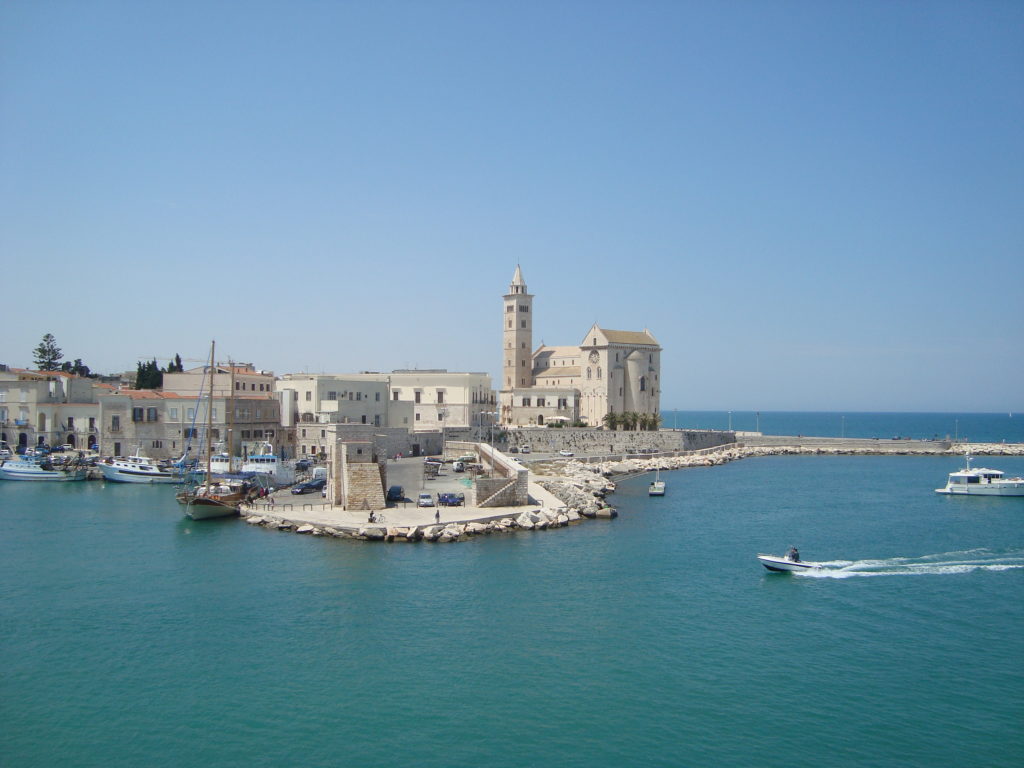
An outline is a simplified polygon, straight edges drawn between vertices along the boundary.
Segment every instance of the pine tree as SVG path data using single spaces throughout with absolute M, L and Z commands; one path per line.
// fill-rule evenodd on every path
M 41 343 L 34 349 L 34 362 L 38 370 L 43 371 L 55 371 L 60 369 L 60 362 L 63 355 L 62 351 L 56 344 L 54 336 L 48 333 L 43 336 Z

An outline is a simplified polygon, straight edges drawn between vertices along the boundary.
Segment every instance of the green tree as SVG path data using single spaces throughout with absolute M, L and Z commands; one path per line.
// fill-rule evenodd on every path
M 624 412 L 621 416 L 621 422 L 625 430 L 635 430 L 639 419 L 639 413 L 632 411 L 628 412 Z
M 613 412 L 609 412 L 601 419 L 608 430 L 616 431 L 621 422 L 620 415 Z
M 85 377 L 89 377 L 91 374 L 90 368 L 82 363 L 82 359 L 75 359 L 73 363 L 68 361 L 63 362 L 60 369 L 78 376 Z
M 60 369 L 59 364 L 63 355 L 62 351 L 56 344 L 54 336 L 48 333 L 43 336 L 41 343 L 34 349 L 34 362 L 38 370 L 43 371 L 55 371 Z
M 157 389 L 162 387 L 163 377 L 163 371 L 159 368 L 155 359 L 148 362 L 139 361 L 137 366 L 136 381 L 135 385 L 136 389 Z
M 180 355 L 176 353 L 174 360 L 167 366 L 166 372 L 169 373 L 183 372 L 184 370 Z

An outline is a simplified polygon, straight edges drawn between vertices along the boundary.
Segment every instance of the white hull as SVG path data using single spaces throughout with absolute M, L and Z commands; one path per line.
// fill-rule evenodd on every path
M 169 472 L 152 472 L 140 470 L 129 467 L 121 467 L 113 465 L 99 464 L 105 480 L 115 482 L 151 484 L 172 484 L 182 481 L 179 477 Z
M 948 485 L 944 488 L 936 489 L 937 493 L 956 495 L 999 496 L 1024 496 L 1024 481 L 1008 481 L 998 481 L 988 484 L 980 484 Z
M 0 478 L 8 480 L 31 481 L 52 481 L 60 482 L 85 480 L 87 476 L 87 470 L 83 468 L 69 471 L 34 469 L 30 470 L 2 466 L 0 470 Z
M 192 503 L 187 505 L 185 515 L 194 520 L 201 520 L 233 516 L 240 514 L 235 506 L 206 503 Z
M 648 496 L 664 496 L 666 492 L 666 486 L 664 481 L 655 481 L 650 484 L 648 491 Z
M 770 571 L 783 572 L 801 572 L 815 569 L 821 567 L 816 563 L 812 563 L 800 561 L 795 561 L 776 556 L 759 554 L 757 557 L 761 564 Z

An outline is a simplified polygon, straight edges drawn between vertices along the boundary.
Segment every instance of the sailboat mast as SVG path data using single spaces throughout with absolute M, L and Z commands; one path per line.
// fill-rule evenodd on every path
M 208 489 L 212 487 L 211 464 L 212 442 L 212 431 L 213 419 L 212 415 L 213 401 L 213 378 L 215 367 L 215 339 L 211 343 L 209 394 L 207 421 L 208 419 L 207 430 L 206 482 Z

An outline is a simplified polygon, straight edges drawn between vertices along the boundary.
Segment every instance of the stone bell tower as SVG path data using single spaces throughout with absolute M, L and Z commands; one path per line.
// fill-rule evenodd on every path
M 519 266 L 517 266 L 508 291 L 503 298 L 503 364 L 501 374 L 501 386 L 502 422 L 508 423 L 509 418 L 506 414 L 506 407 L 512 407 L 512 390 L 529 388 L 533 386 L 532 369 L 532 308 L 533 296 L 529 294 Z

